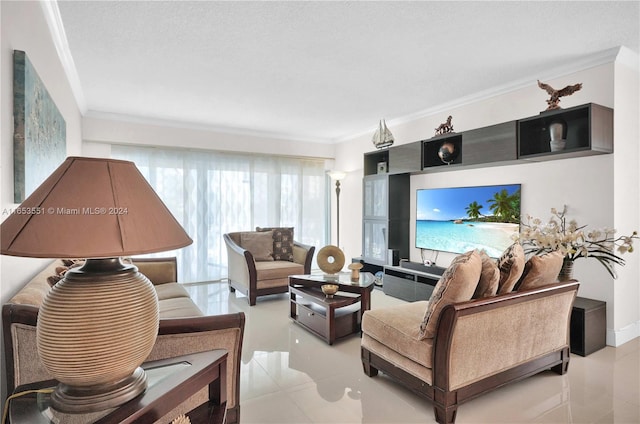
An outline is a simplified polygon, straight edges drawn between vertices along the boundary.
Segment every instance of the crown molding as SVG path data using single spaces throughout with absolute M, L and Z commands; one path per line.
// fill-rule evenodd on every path
M 81 114 L 83 115 L 87 112 L 87 107 L 77 70 L 70 51 L 66 35 L 58 6 L 57 0 L 41 0 L 40 4 L 59 58 Z
M 579 58 L 570 64 L 556 67 L 536 76 L 530 75 L 508 83 L 485 90 L 480 91 L 442 104 L 407 115 L 386 120 L 389 127 L 403 124 L 437 114 L 446 113 L 454 109 L 515 91 L 535 85 L 537 80 L 551 80 L 612 62 L 623 60 L 632 64 L 634 54 L 636 58 L 635 66 L 638 67 L 637 56 L 634 52 L 625 47 L 616 47 Z M 373 126 L 354 134 L 334 140 L 334 143 L 342 143 L 374 132 L 377 127 Z
M 331 143 L 331 140 L 318 138 L 299 136 L 292 134 L 262 131 L 243 128 L 228 127 L 216 126 L 191 122 L 162 119 L 163 118 L 154 118 L 100 111 L 90 110 L 84 114 L 84 118 L 105 120 L 142 125 L 146 125 L 198 131 L 204 131 L 214 133 L 235 135 L 267 139 L 313 143 L 326 144 Z

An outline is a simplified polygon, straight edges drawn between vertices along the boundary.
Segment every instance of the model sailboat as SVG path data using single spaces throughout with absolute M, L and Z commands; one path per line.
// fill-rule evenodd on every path
M 372 139 L 373 144 L 379 149 L 387 147 L 392 145 L 394 141 L 394 137 L 387 127 L 384 119 L 379 122 L 379 126 L 374 135 Z

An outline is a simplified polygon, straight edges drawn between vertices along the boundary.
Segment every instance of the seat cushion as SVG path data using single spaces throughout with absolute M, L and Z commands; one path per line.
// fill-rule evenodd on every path
M 256 262 L 257 279 L 258 281 L 265 280 L 271 280 L 285 278 L 291 275 L 304 274 L 304 266 L 297 263 L 286 261 L 274 261 L 270 262 Z
M 365 312 L 362 321 L 362 329 L 363 333 L 396 352 L 427 368 L 432 368 L 433 338 L 420 339 L 419 330 L 425 311 L 428 305 L 428 301 L 419 301 L 385 308 L 373 309 Z
M 158 304 L 159 306 L 159 315 L 160 319 L 174 318 L 195 317 L 204 315 L 196 305 L 190 298 L 180 297 L 178 298 L 172 298 L 163 300 L 159 300 Z
M 189 294 L 185 288 L 181 284 L 177 283 L 167 283 L 154 286 L 158 297 L 158 301 L 162 300 L 174 298 L 185 297 L 190 298 Z

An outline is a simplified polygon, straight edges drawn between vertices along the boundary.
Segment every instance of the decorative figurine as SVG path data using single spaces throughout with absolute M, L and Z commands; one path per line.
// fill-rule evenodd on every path
M 391 146 L 394 142 L 394 137 L 387 127 L 384 119 L 379 122 L 379 126 L 373 136 L 372 141 L 376 148 L 380 149 Z
M 448 117 L 445 123 L 441 123 L 435 130 L 435 135 L 440 135 L 453 132 L 452 120 L 452 116 L 448 116 Z
M 582 88 L 582 83 L 567 86 L 561 89 L 562 90 L 557 90 L 545 83 L 543 83 L 538 80 L 538 86 L 545 91 L 551 96 L 550 99 L 546 100 L 548 106 L 546 110 L 551 110 L 560 109 L 559 103 L 561 97 L 570 95 Z

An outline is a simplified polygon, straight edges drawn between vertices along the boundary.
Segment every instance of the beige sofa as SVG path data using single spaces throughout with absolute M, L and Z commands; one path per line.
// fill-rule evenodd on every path
M 231 292 L 237 290 L 247 296 L 250 306 L 255 306 L 258 296 L 288 292 L 288 276 L 293 275 L 306 274 L 310 273 L 315 247 L 302 244 L 292 240 L 291 259 L 285 260 L 273 255 L 273 245 L 271 251 L 254 248 L 259 244 L 252 239 L 253 243 L 242 241 L 262 235 L 268 236 L 269 232 L 265 231 L 249 231 L 247 232 L 234 232 L 223 235 L 228 255 L 228 279 Z M 279 242 L 273 241 L 274 246 Z
M 496 294 L 497 287 L 493 287 L 493 294 L 475 299 L 471 298 L 479 285 L 480 269 L 476 259 L 473 272 L 469 271 L 471 259 L 465 257 L 467 269 L 446 273 L 433 291 L 435 295 L 428 301 L 420 301 L 387 308 L 375 309 L 365 312 L 362 323 L 361 358 L 365 374 L 373 378 L 380 371 L 396 379 L 420 395 L 432 401 L 437 422 L 443 424 L 454 423 L 458 405 L 488 391 L 548 369 L 563 375 L 568 370 L 570 315 L 579 284 L 575 281 L 559 283 L 555 282 L 563 257 L 551 255 L 547 258 L 529 260 L 535 263 L 529 269 L 528 277 L 519 275 L 523 270 L 522 264 L 509 268 L 511 282 L 502 277 L 504 294 Z M 456 295 L 458 299 L 466 297 L 466 301 L 451 301 Z M 450 288 L 445 288 L 446 282 L 451 281 Z M 555 263 L 546 270 L 549 262 Z
M 147 361 L 171 358 L 187 354 L 225 348 L 228 352 L 227 369 L 227 423 L 238 423 L 240 410 L 239 395 L 241 353 L 245 320 L 244 313 L 239 313 L 211 316 L 205 316 L 193 301 L 183 286 L 177 283 L 177 267 L 175 258 L 137 259 L 133 263 L 155 286 L 159 302 L 160 320 L 157 340 Z M 51 379 L 39 358 L 36 347 L 36 328 L 38 309 L 50 287 L 47 278 L 56 275 L 56 269 L 64 265 L 60 260 L 55 260 L 29 282 L 3 306 L 2 312 L 7 388 L 9 394 L 19 385 Z M 180 414 L 187 412 L 208 400 L 208 389 L 205 388 L 157 421 L 166 424 Z

